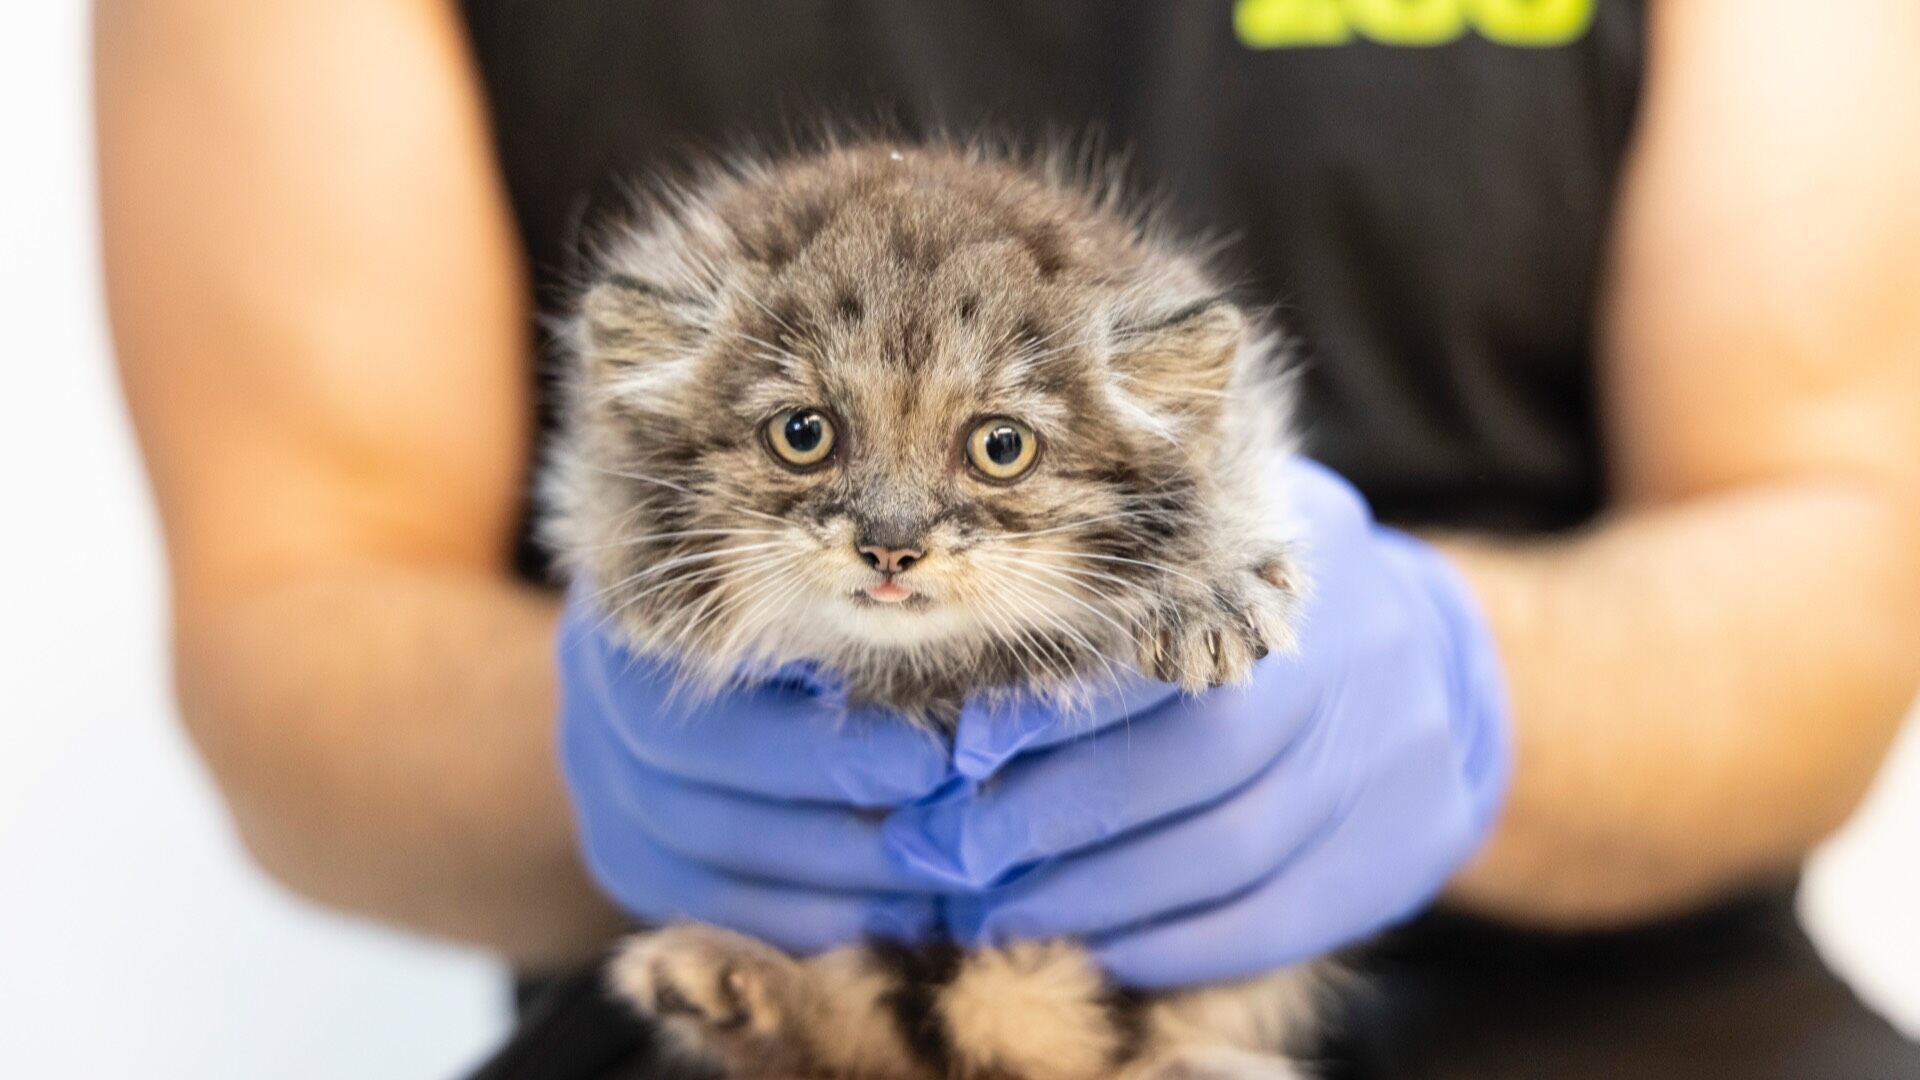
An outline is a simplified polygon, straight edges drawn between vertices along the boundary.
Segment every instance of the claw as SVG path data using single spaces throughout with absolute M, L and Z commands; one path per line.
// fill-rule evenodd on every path
M 673 1015 L 704 1016 L 704 1011 L 680 990 L 660 968 L 656 967 L 654 975 L 653 1011 L 662 1016 Z
M 1156 679 L 1165 682 L 1173 682 L 1178 680 L 1179 673 L 1175 670 L 1172 660 L 1172 637 L 1170 628 L 1162 627 L 1155 639 L 1157 661 L 1155 675 Z
M 747 976 L 737 969 L 729 967 L 723 974 L 718 986 L 726 1011 L 724 1016 L 708 1018 L 714 1025 L 723 1030 L 737 1029 L 746 1025 L 748 1018 L 748 1011 L 745 1004 L 745 997 L 749 988 Z

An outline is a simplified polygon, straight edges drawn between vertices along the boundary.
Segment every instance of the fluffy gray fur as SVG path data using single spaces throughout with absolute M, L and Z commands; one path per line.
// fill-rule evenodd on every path
M 1287 647 L 1303 583 L 1276 468 L 1291 448 L 1272 334 L 1254 325 L 1191 248 L 1055 157 L 1027 163 L 975 147 L 865 142 L 780 160 L 733 161 L 659 196 L 597 244 L 592 273 L 562 334 L 571 354 L 562 437 L 547 479 L 547 537 L 632 649 L 672 660 L 699 691 L 796 659 L 814 662 L 846 679 L 853 702 L 891 707 L 907 721 L 941 729 L 971 695 L 1041 694 L 1074 703 L 1129 666 L 1194 691 L 1245 680 L 1258 657 Z M 969 953 L 862 946 L 803 960 L 716 928 L 679 925 L 636 936 L 614 964 L 614 985 L 644 1013 L 660 1017 L 695 1050 L 740 1072 L 895 1078 L 1292 1075 L 1283 1052 L 1311 1026 L 1327 969 L 1300 968 L 1239 984 L 1150 998 L 1116 992 L 1072 942 L 1030 943 Z

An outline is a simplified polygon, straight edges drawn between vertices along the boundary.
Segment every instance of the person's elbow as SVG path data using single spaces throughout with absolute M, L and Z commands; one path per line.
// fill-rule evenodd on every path
M 172 658 L 175 696 L 180 719 L 227 810 L 239 842 L 257 867 L 286 888 L 322 904 L 351 906 L 353 898 L 341 895 L 339 875 L 328 872 L 323 825 L 332 818 L 331 829 L 345 824 L 328 805 L 330 763 L 324 734 L 312 729 L 318 689 L 314 673 L 296 662 L 295 651 L 311 649 L 311 643 L 276 631 L 272 624 L 279 619 L 304 620 L 292 601 L 262 591 L 240 591 L 216 603 L 175 603 Z

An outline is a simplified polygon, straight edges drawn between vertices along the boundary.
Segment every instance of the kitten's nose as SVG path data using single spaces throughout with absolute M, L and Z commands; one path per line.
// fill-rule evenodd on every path
M 871 567 L 883 573 L 890 574 L 903 573 L 920 560 L 925 553 L 919 548 L 893 548 L 875 545 L 859 545 L 857 550 L 863 560 Z

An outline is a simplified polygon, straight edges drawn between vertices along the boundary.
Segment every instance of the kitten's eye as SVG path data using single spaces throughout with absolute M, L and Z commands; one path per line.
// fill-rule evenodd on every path
M 836 433 L 830 420 L 819 410 L 802 408 L 781 413 L 769 420 L 765 428 L 765 436 L 769 449 L 783 464 L 796 469 L 808 469 L 824 463 L 832 453 L 836 442 Z
M 968 438 L 967 451 L 970 462 L 987 479 L 1002 482 L 1015 480 L 1027 472 L 1033 465 L 1038 453 L 1038 439 L 1032 430 L 1023 424 L 1007 418 L 994 418 L 981 423 Z

